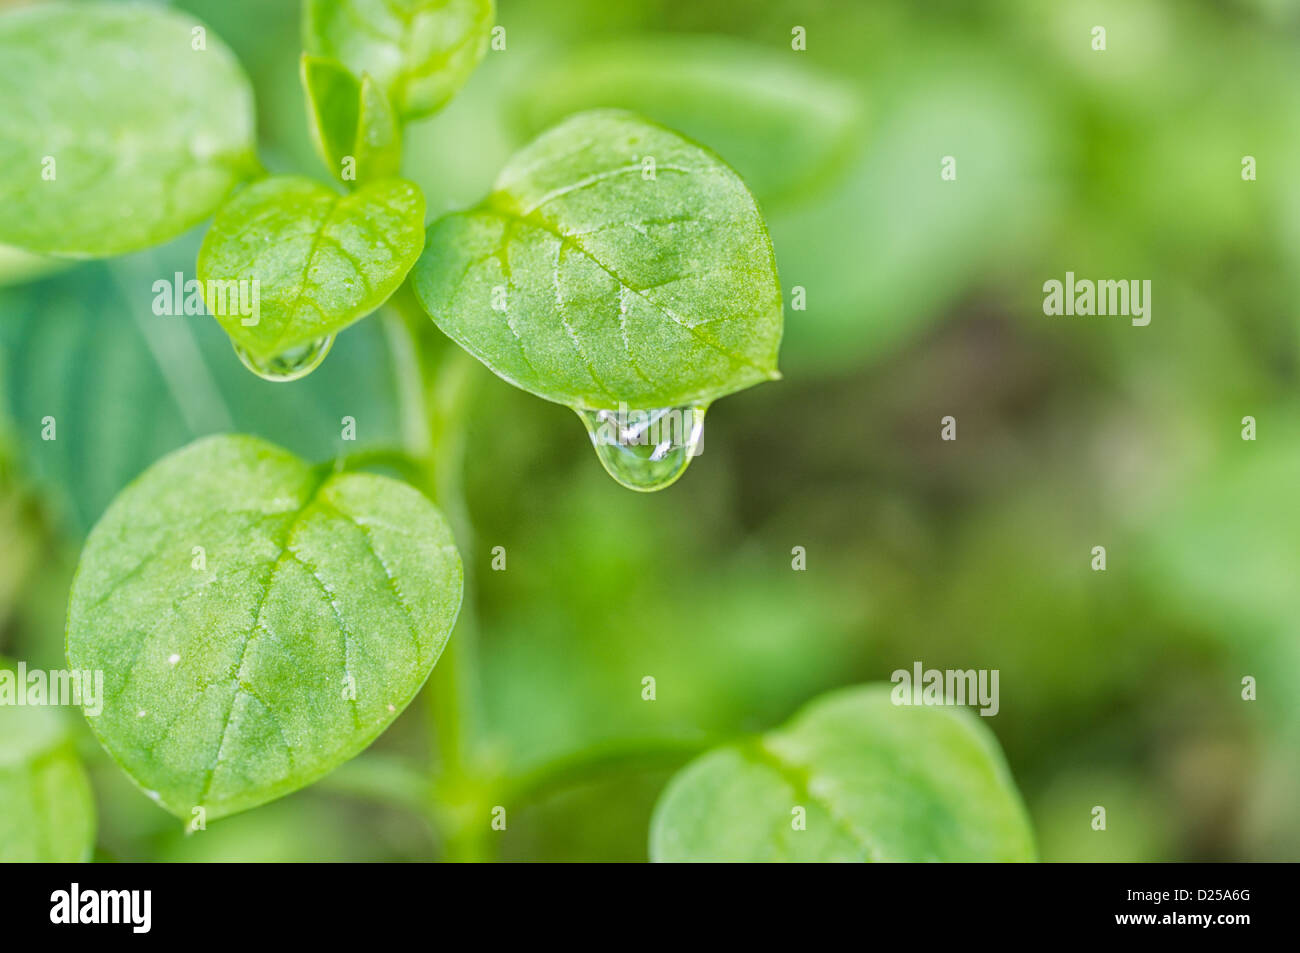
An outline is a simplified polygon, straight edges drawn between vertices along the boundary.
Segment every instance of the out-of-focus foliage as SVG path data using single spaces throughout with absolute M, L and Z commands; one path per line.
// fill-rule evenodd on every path
M 1036 857 L 1027 815 L 994 738 L 978 717 L 966 710 L 904 706 L 896 703 L 896 688 L 881 684 L 850 688 L 815 700 L 787 725 L 763 736 L 716 748 L 674 777 L 656 809 L 650 833 L 650 856 L 657 861 L 802 861 L 851 862 L 924 861 L 1031 861 Z
M 606 477 L 570 412 L 518 392 L 478 367 L 466 446 L 471 590 L 479 657 L 481 728 L 521 793 L 489 848 L 506 859 L 644 859 L 651 809 L 672 771 L 732 735 L 772 730 L 819 693 L 912 667 L 1000 669 L 1001 711 L 989 720 L 1029 809 L 1043 860 L 1243 860 L 1300 858 L 1300 658 L 1295 511 L 1300 271 L 1300 181 L 1288 171 L 1300 153 L 1300 8 L 1280 0 L 1110 0 L 1104 3 L 733 0 L 501 0 L 497 17 L 506 37 L 442 113 L 407 129 L 402 172 L 425 191 L 430 219 L 478 203 L 547 107 L 624 106 L 681 126 L 749 176 L 771 228 L 787 309 L 781 382 L 735 395 L 710 411 L 702 456 L 669 492 L 631 495 Z M 212 319 L 154 316 L 150 283 L 193 266 L 189 238 L 146 255 L 76 268 L 0 292 L 0 366 L 13 478 L 0 481 L 1 560 L 33 566 L 0 604 L 0 652 L 59 664 L 70 551 L 121 485 L 165 452 L 213 430 L 248 430 L 314 460 L 338 455 L 340 417 L 355 415 L 362 449 L 396 442 L 398 414 L 384 324 L 374 317 L 343 333 L 322 369 L 295 385 L 263 384 L 238 365 Z M 313 859 L 438 857 L 441 846 L 412 811 L 362 802 L 342 776 L 187 838 L 90 744 L 83 746 L 97 791 L 100 857 L 119 859 Z M 253 78 L 263 161 L 276 172 L 317 169 L 301 102 L 296 5 L 246 0 L 179 1 L 229 43 Z M 807 107 L 810 126 L 842 103 L 855 116 L 845 138 L 773 136 L 800 121 L 784 98 L 744 136 L 745 95 L 764 96 L 768 80 L 725 67 L 729 85 L 689 95 L 691 77 L 708 77 L 715 62 L 772 62 L 828 97 Z M 1069 270 L 1081 277 L 1152 280 L 1153 322 L 1044 316 L 1041 285 Z M 664 78 L 676 101 L 660 102 L 605 50 L 634 49 L 648 72 L 660 42 L 666 70 L 690 47 L 700 64 Z M 408 713 L 361 759 L 424 751 L 426 725 Z M 555 758 L 601 767 L 558 785 L 523 783 Z M 958 441 L 939 440 L 940 418 L 957 417 Z M 789 155 L 790 189 L 766 161 Z M 58 417 L 58 441 L 41 440 L 43 416 Z M 1107 26 L 1107 51 L 1091 50 L 1093 25 Z M 790 50 L 794 26 L 807 28 L 807 52 Z M 792 547 L 806 547 L 807 571 L 791 571 Z M 506 547 L 507 570 L 491 571 L 492 547 Z M 1107 547 L 1106 572 L 1089 568 L 1096 545 Z M 1258 440 L 1241 440 L 1244 416 L 1257 418 Z M 1093 807 L 1107 808 L 1107 831 L 1092 830 Z M 1256 158 L 1258 179 L 1242 180 L 1242 157 Z M 805 288 L 807 310 L 789 308 L 793 287 Z M 956 180 L 941 179 L 944 156 L 955 158 Z M 1242 700 L 1245 677 L 1257 680 L 1257 700 Z
M 238 431 L 255 433 L 313 461 L 330 459 L 343 451 L 393 444 L 398 430 L 395 390 L 382 323 L 369 320 L 341 334 L 322 368 L 291 387 L 260 381 L 235 360 L 229 339 L 214 318 L 204 315 L 154 314 L 154 281 L 167 282 L 166 301 L 174 305 L 174 275 L 192 280 L 198 242 L 191 236 L 160 249 L 100 264 L 88 264 L 35 283 L 0 290 L 0 381 L 18 466 L 40 490 L 74 539 L 87 531 L 119 489 L 160 456 L 208 433 Z M 341 439 L 344 416 L 356 418 L 356 442 L 345 444 Z M 42 439 L 42 419 L 54 417 L 56 440 Z
M 698 141 L 706 142 L 740 173 L 765 208 L 795 200 L 830 177 L 858 143 L 866 117 L 863 103 L 847 81 L 817 72 L 784 51 L 720 36 L 667 35 L 608 39 L 549 58 L 530 83 L 522 84 L 516 93 L 520 132 L 531 137 L 576 112 L 608 105 L 632 109 Z
M 48 707 L 15 704 L 12 698 L 0 707 L 0 802 L 5 805 L 0 817 L 0 862 L 73 862 L 89 860 L 94 843 L 95 811 L 89 781 L 75 750 L 69 726 L 72 719 Z M 9 680 L 9 690 L 26 691 L 26 670 L 17 669 L 8 659 L 0 658 L 0 676 Z
M 214 37 L 209 48 L 203 27 L 190 17 L 145 4 L 79 4 L 58 2 L 11 12 L 0 21 L 0 98 L 7 104 L 0 118 L 0 152 L 7 170 L 0 198 L 0 242 L 36 253 L 98 258 L 143 249 L 176 237 L 213 213 L 236 185 L 256 171 L 252 94 L 247 77 L 229 50 Z M 209 108 L 214 100 L 224 105 L 220 114 Z
M 357 74 L 368 73 L 382 83 L 403 118 L 418 118 L 436 112 L 462 86 L 484 55 L 495 10 L 492 0 L 303 0 L 302 41 L 308 52 L 336 58 Z

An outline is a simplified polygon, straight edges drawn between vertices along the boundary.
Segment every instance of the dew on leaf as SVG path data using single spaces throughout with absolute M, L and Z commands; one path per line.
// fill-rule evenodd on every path
M 269 359 L 258 358 L 237 344 L 234 345 L 235 352 L 246 367 L 265 380 L 273 382 L 288 382 L 300 379 L 315 370 L 323 361 L 332 347 L 334 336 L 329 335 L 299 347 L 290 349 Z
M 649 492 L 663 489 L 675 482 L 702 448 L 703 426 L 707 404 L 692 404 L 684 406 L 640 411 L 622 407 L 618 410 L 575 409 L 588 431 L 599 459 L 610 476 L 623 486 L 636 491 Z

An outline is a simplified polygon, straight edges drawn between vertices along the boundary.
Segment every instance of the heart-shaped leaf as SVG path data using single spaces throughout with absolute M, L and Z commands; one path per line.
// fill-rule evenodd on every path
M 495 14 L 493 0 L 307 0 L 304 5 L 303 46 L 308 52 L 340 61 L 356 74 L 369 73 L 386 89 L 402 119 L 418 118 L 439 110 L 464 84 L 483 57 Z
M 833 693 L 814 702 L 786 727 L 745 744 L 716 749 L 684 768 L 670 783 L 655 810 L 650 844 L 652 859 L 663 861 L 1031 861 L 1036 855 L 1026 813 L 994 737 L 969 710 L 893 705 L 889 686 L 867 686 Z
M 425 682 L 451 632 L 461 600 L 463 570 L 447 524 L 436 508 L 411 487 L 382 476 L 313 469 L 279 448 L 249 436 L 206 437 L 161 460 L 118 496 L 87 540 L 70 598 L 67 649 L 73 667 L 104 671 L 104 711 L 89 722 L 107 750 L 151 797 L 185 820 L 200 806 L 209 819 L 253 807 L 307 785 L 361 751 L 392 722 Z
M 6 662 L 0 665 L 0 863 L 23 862 L 76 862 L 89 860 L 94 840 L 95 818 L 92 791 L 66 728 L 57 715 L 47 708 L 18 706 L 14 694 L 6 698 L 4 694 L 18 690 L 18 672 Z
M 501 174 L 492 195 L 477 209 L 448 216 L 429 226 L 425 252 L 412 274 L 416 293 L 439 327 L 502 378 L 543 398 L 585 409 L 658 408 L 704 402 L 777 376 L 776 364 L 782 328 L 782 303 L 770 239 L 755 201 L 739 177 L 716 156 L 672 132 L 624 111 L 598 110 L 574 116 L 517 153 Z
M 256 182 L 239 193 L 220 210 L 199 251 L 197 270 L 209 309 L 239 348 L 256 359 L 267 360 L 327 338 L 378 308 L 398 288 L 423 248 L 424 199 L 418 187 L 396 178 L 371 183 L 346 196 L 303 177 L 279 176 Z
M 334 60 L 304 54 L 301 61 L 301 79 L 307 99 L 313 140 L 319 154 L 334 177 L 348 187 L 398 175 L 401 157 L 401 129 L 387 96 L 367 73 L 359 80 L 341 64 Z
M 99 258 L 161 244 L 211 215 L 237 183 L 256 171 L 253 100 L 248 80 L 230 50 L 191 17 L 149 4 L 53 4 L 15 10 L 0 16 L 0 103 L 0 242 L 35 252 Z

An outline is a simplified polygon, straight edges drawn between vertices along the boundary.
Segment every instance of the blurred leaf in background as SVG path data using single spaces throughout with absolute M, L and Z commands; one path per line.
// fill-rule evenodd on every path
M 5 683 L 6 701 L 0 705 L 0 802 L 5 806 L 0 816 L 0 862 L 76 862 L 90 859 L 95 837 L 95 807 L 88 778 L 74 747 L 70 716 L 27 700 L 28 672 L 8 659 L 0 658 L 0 677 Z
M 4 404 L 32 479 L 37 480 L 73 533 L 83 534 L 121 487 L 156 459 L 200 436 L 220 432 L 254 432 L 313 461 L 333 459 L 339 452 L 396 443 L 398 432 L 395 389 L 381 321 L 367 321 L 340 335 L 328 361 L 314 374 L 291 387 L 260 381 L 241 365 L 216 321 L 207 315 L 155 314 L 155 281 L 193 280 L 197 243 L 189 239 L 110 263 L 80 265 L 73 271 L 18 288 L 0 290 L 0 355 L 4 362 Z M 355 446 L 341 441 L 344 415 L 357 421 Z M 54 417 L 57 440 L 42 439 L 45 417 Z

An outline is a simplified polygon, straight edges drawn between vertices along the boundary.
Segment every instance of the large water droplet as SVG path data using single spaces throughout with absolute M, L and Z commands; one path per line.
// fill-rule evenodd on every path
M 576 409 L 590 435 L 598 457 L 606 470 L 618 483 L 630 489 L 645 492 L 661 490 L 676 481 L 702 449 L 703 426 L 707 404 L 692 404 L 687 406 L 638 411 L 622 407 L 618 410 Z
M 332 347 L 334 337 L 330 335 L 264 360 L 251 354 L 237 344 L 233 347 L 242 363 L 251 371 L 267 381 L 286 382 L 297 380 L 312 372 L 322 363 Z

